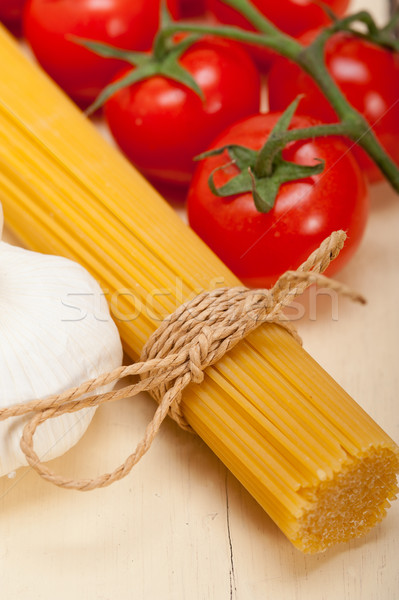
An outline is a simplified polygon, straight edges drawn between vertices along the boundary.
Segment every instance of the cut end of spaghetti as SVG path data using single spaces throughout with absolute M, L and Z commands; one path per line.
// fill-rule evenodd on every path
M 399 449 L 394 446 L 390 448 L 372 448 L 368 454 L 360 458 L 356 458 L 329 481 L 323 482 L 315 489 L 301 491 L 303 496 L 311 502 L 311 508 L 305 512 L 298 522 L 298 534 L 293 543 L 301 551 L 311 553 L 321 552 L 332 546 L 364 535 L 384 518 L 391 501 L 395 499 L 398 492 L 396 475 L 399 471 Z

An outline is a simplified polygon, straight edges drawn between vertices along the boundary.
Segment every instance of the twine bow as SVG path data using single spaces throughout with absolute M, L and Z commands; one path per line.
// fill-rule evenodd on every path
M 44 479 L 60 487 L 85 491 L 107 486 L 126 476 L 148 450 L 168 413 L 182 428 L 191 430 L 180 409 L 180 402 L 183 390 L 191 383 L 200 383 L 204 377 L 204 370 L 218 360 L 251 332 L 265 322 L 274 322 L 288 329 L 295 338 L 300 341 L 295 329 L 286 321 L 282 320 L 282 310 L 311 284 L 319 283 L 357 301 L 364 302 L 363 298 L 342 284 L 320 275 L 343 248 L 346 235 L 343 231 L 337 231 L 325 240 L 296 271 L 286 271 L 271 289 L 251 290 L 244 287 L 222 288 L 200 294 L 190 301 L 182 305 L 170 316 L 166 318 L 150 338 L 143 349 L 139 362 L 121 367 L 59 394 L 40 400 L 35 400 L 0 409 L 0 420 L 30 413 L 34 413 L 24 429 L 20 444 L 30 466 Z M 131 455 L 115 470 L 92 479 L 69 479 L 56 474 L 40 461 L 33 447 L 33 437 L 37 427 L 48 419 L 105 403 L 134 396 L 143 391 L 150 392 L 158 402 L 158 407 L 142 438 Z M 139 382 L 105 393 L 97 393 L 100 388 L 133 374 L 140 377 Z

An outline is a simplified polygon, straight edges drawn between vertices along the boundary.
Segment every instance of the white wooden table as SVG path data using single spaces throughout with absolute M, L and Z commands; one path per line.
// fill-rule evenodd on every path
M 201 440 L 182 431 L 168 420 L 150 451 L 129 477 L 107 489 L 86 493 L 61 490 L 43 482 L 30 469 L 20 469 L 14 479 L 0 478 L 0 599 L 8 600 L 211 600 L 397 600 L 399 596 L 399 502 L 393 504 L 385 521 L 364 538 L 314 556 L 307 556 L 294 549 L 263 511 L 204 444 Z M 366 296 L 367 306 L 352 305 L 343 298 L 333 305 L 329 296 L 308 297 L 307 311 L 299 327 L 306 348 L 378 422 L 395 440 L 399 441 L 399 355 L 398 350 L 399 328 L 399 200 L 385 183 L 372 188 L 370 223 L 360 251 L 338 278 Z M 144 395 L 136 400 L 100 407 L 86 435 L 72 451 L 53 462 L 52 466 L 64 474 L 88 476 L 111 469 L 122 461 L 135 445 L 154 409 L 154 402 Z M 359 1 L 353 7 L 370 7 L 378 14 L 382 13 L 382 1 Z

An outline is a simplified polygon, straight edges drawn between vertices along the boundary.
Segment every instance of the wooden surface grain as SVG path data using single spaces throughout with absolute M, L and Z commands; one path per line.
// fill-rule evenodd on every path
M 29 468 L 19 470 L 14 479 L 0 478 L 0 598 L 7 600 L 183 600 L 395 600 L 399 599 L 399 502 L 393 503 L 385 520 L 365 537 L 319 555 L 307 556 L 294 549 L 262 510 L 199 438 L 179 430 L 173 422 L 167 421 L 149 453 L 127 478 L 107 489 L 84 493 L 57 489 L 39 479 Z M 367 306 L 353 305 L 322 291 L 309 293 L 303 303 L 305 313 L 298 325 L 306 348 L 398 443 L 399 439 L 399 372 L 398 365 L 399 313 L 399 200 L 385 183 L 372 187 L 370 221 L 362 246 L 355 258 L 337 277 L 367 297 Z M 68 453 L 51 464 L 63 474 L 92 475 L 114 467 L 132 450 L 154 410 L 154 401 L 144 396 L 99 408 L 85 437 Z M 370 1 L 353 5 L 368 6 L 380 15 L 382 4 Z

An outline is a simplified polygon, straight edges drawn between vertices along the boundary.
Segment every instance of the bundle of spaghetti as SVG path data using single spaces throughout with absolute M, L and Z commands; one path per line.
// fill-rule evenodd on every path
M 198 292 L 218 286 L 237 286 L 239 282 L 123 157 L 105 141 L 92 124 L 22 52 L 8 34 L 0 30 L 0 197 L 8 226 L 26 246 L 34 250 L 62 255 L 78 261 L 96 277 L 108 298 L 127 353 L 136 360 L 147 339 L 167 315 Z M 392 440 L 304 350 L 286 330 L 276 324 L 263 324 L 217 363 L 206 369 L 204 382 L 185 389 L 181 409 L 188 422 L 250 492 L 295 546 L 306 552 L 316 552 L 364 533 L 382 519 L 397 490 L 398 448 Z

